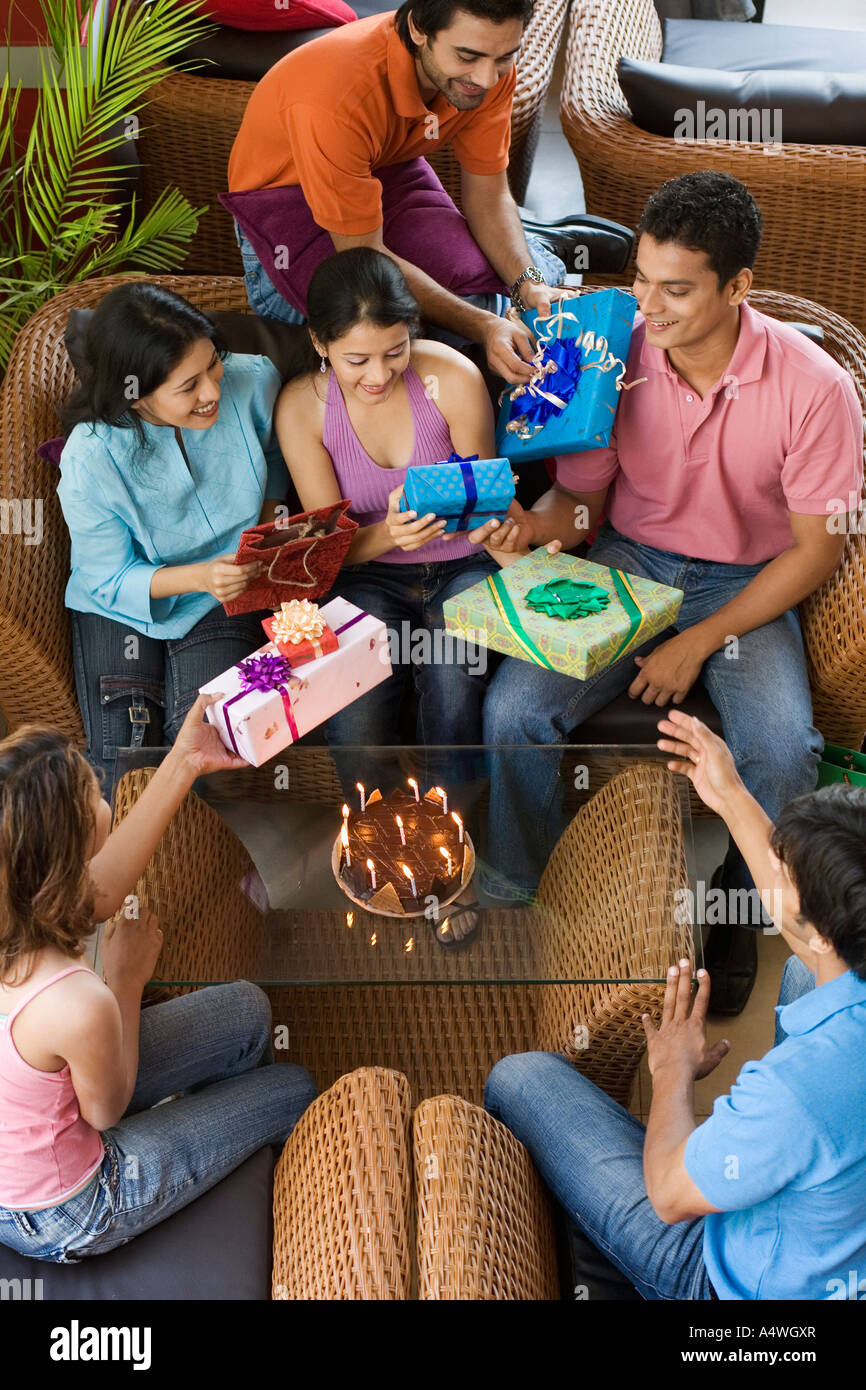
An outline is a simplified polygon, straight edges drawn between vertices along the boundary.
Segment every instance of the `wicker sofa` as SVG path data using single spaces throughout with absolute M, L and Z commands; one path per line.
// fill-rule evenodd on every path
M 138 145 L 142 205 L 148 208 L 166 185 L 177 186 L 195 208 L 207 206 L 184 263 L 185 274 L 240 274 L 241 261 L 230 216 L 217 201 L 217 194 L 226 191 L 229 154 L 255 83 L 196 74 L 174 74 L 152 89 Z M 524 199 L 539 135 L 545 102 L 564 25 L 568 0 L 538 0 L 519 53 L 512 117 L 509 174 L 510 185 L 518 203 Z M 430 161 L 454 201 L 460 203 L 460 168 L 450 147 L 445 147 L 432 155 Z
M 63 340 L 67 317 L 72 307 L 92 307 L 124 277 L 110 277 L 73 286 L 46 304 L 19 333 L 0 393 L 0 499 L 37 499 L 42 505 L 44 534 L 40 544 L 29 545 L 11 528 L 0 530 L 0 704 L 11 731 L 26 720 L 41 720 L 60 727 L 82 742 L 83 733 L 72 673 L 70 628 L 63 598 L 68 571 L 68 536 L 56 496 L 57 470 L 36 455 L 37 445 L 58 432 L 57 407 L 68 395 L 74 377 Z M 828 741 L 859 749 L 866 732 L 866 534 L 849 535 L 839 571 L 801 606 L 816 724 Z M 756 291 L 749 297 L 753 306 L 782 320 L 815 323 L 823 329 L 825 347 L 850 373 L 866 410 L 866 338 L 837 314 L 803 298 L 769 291 Z M 207 311 L 248 309 L 243 280 L 206 275 L 185 277 L 154 277 Z
M 588 209 L 634 227 L 649 195 L 667 179 L 694 170 L 712 168 L 731 173 L 746 183 L 762 209 L 765 235 L 755 269 L 757 287 L 784 287 L 792 294 L 803 295 L 841 314 L 862 330 L 866 328 L 866 147 L 782 143 L 770 158 L 762 146 L 745 142 L 675 139 L 648 133 L 634 125 L 616 75 L 619 57 L 658 62 L 662 52 L 662 29 L 652 0 L 572 0 L 560 110 L 562 127 L 579 164 Z

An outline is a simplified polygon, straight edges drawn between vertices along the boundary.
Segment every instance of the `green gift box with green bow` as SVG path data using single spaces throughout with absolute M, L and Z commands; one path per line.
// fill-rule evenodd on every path
M 447 631 L 500 652 L 579 679 L 587 679 L 633 651 L 675 622 L 683 596 L 682 591 L 566 554 L 550 555 L 544 549 L 533 552 L 445 602 L 443 608 Z

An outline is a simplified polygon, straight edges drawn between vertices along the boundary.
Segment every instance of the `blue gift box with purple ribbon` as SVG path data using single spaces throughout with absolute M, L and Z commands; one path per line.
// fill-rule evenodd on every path
M 508 387 L 502 394 L 496 434 L 496 447 L 514 463 L 608 446 L 621 391 L 629 385 L 624 375 L 637 301 L 629 292 L 614 288 L 594 291 L 574 298 L 554 301 L 552 317 L 544 321 L 531 311 L 520 316 L 537 340 L 533 377 L 525 386 Z
M 515 488 L 510 462 L 505 458 L 480 460 L 478 455 L 463 457 L 453 453 L 448 460 L 431 465 L 417 465 L 409 467 L 400 504 L 400 511 L 414 510 L 419 518 L 429 513 L 446 520 L 445 531 L 452 533 L 476 528 L 492 518 L 503 520 L 515 495 Z

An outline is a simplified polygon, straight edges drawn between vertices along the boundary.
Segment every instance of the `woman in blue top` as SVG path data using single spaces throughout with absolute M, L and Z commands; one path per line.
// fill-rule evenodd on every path
M 63 413 L 68 439 L 62 455 L 58 495 L 71 538 L 71 571 L 65 598 L 71 613 L 75 678 L 91 763 L 104 771 L 109 789 L 124 767 L 172 744 L 200 686 L 248 655 L 265 640 L 258 613 L 228 618 L 220 604 L 241 594 L 262 566 L 233 564 L 242 530 L 273 517 L 287 490 L 288 472 L 272 436 L 271 415 L 281 383 L 277 370 L 266 357 L 227 354 L 210 319 L 184 299 L 159 286 L 137 281 L 114 288 L 99 304 L 88 327 L 83 377 Z

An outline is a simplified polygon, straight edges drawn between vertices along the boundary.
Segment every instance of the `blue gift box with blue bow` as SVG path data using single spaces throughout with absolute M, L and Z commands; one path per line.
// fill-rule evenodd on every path
M 545 321 L 530 311 L 520 317 L 536 338 L 535 373 L 528 384 L 508 388 L 502 395 L 496 435 L 496 447 L 514 463 L 608 446 L 621 390 L 625 387 L 625 367 L 637 303 L 633 295 L 620 289 L 605 289 L 554 302 L 552 316 Z
M 474 529 L 492 518 L 503 520 L 515 495 L 515 489 L 511 466 L 507 458 L 479 460 L 478 455 L 463 457 L 453 453 L 448 460 L 431 465 L 409 466 L 400 505 L 400 511 L 414 510 L 419 518 L 428 513 L 447 520 L 446 533 Z

